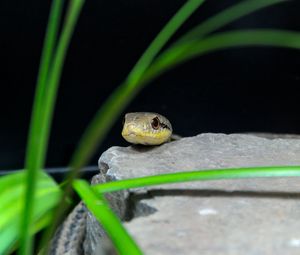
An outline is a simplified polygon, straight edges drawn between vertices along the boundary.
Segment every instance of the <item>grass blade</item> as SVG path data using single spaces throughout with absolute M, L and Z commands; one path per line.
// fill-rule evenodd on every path
M 213 51 L 235 47 L 271 46 L 274 47 L 282 47 L 294 49 L 300 49 L 300 33 L 291 31 L 266 29 L 256 29 L 252 30 L 247 30 L 227 32 L 215 34 L 203 39 L 196 40 L 173 46 L 160 55 L 153 63 L 142 78 L 141 83 L 145 83 L 149 82 L 161 74 L 161 73 L 166 71 L 193 58 L 206 54 Z
M 41 60 L 40 65 L 38 76 L 34 103 L 32 111 L 32 117 L 28 139 L 28 144 L 27 142 L 25 165 L 27 169 L 36 167 L 34 168 L 42 169 L 44 160 L 44 154 L 40 148 L 42 147 L 39 141 L 40 136 L 39 129 L 39 121 L 42 115 L 43 101 L 46 95 L 47 80 L 49 72 L 50 65 L 53 60 L 53 52 L 55 47 L 62 9 L 64 1 L 57 0 L 53 0 L 50 12 L 48 24 L 43 48 L 41 56 Z
M 143 254 L 132 238 L 129 235 L 125 229 L 122 225 L 119 219 L 113 212 L 110 208 L 106 200 L 102 194 L 96 194 L 92 188 L 87 182 L 82 180 L 79 180 L 74 183 L 74 187 L 77 192 L 89 209 L 94 215 L 97 219 L 105 231 L 111 239 L 115 247 L 120 255 L 139 255 Z
M 272 167 L 259 167 L 237 168 L 232 168 L 213 170 L 203 170 L 184 172 L 180 172 L 144 177 L 110 182 L 101 184 L 95 185 L 91 187 L 98 193 L 101 193 L 117 191 L 127 189 L 143 187 L 164 184 L 193 181 L 204 181 L 211 180 L 230 179 L 253 178 L 278 177 L 300 177 L 300 166 L 274 166 Z M 79 182 L 76 179 L 75 183 Z
M 24 202 L 23 196 L 25 187 L 26 174 L 23 170 L 19 172 L 2 177 L 0 181 L 0 202 L 1 200 L 0 209 L 0 238 L 1 242 L 0 249 L 0 254 L 5 254 L 13 247 L 20 236 L 20 223 Z M 36 201 L 33 212 L 31 234 L 35 233 L 42 227 L 44 227 L 50 222 L 45 220 L 49 218 L 49 212 L 58 202 L 61 196 L 61 192 L 57 184 L 47 175 L 43 172 L 39 171 L 35 196 L 35 201 Z
M 40 130 L 40 120 L 42 116 L 42 106 L 45 95 L 47 78 L 49 71 L 49 67 L 52 60 L 52 56 L 58 30 L 58 27 L 62 10 L 63 1 L 59 0 L 53 0 L 49 17 L 47 30 L 46 32 L 44 46 L 42 52 L 40 67 L 37 81 L 37 85 L 32 113 L 31 121 L 28 138 L 26 153 L 25 167 L 27 172 L 26 188 L 25 193 L 25 203 L 23 216 L 21 220 L 21 228 L 20 243 L 21 247 L 18 254 L 32 254 L 32 243 L 33 245 L 32 237 L 30 233 L 34 205 L 34 201 L 37 178 L 38 173 L 43 167 L 45 149 L 42 149 L 43 146 L 40 142 L 41 135 Z
M 287 0 L 247 0 L 234 5 L 209 18 L 205 21 L 198 25 L 187 33 L 177 40 L 175 44 L 178 44 L 184 42 L 190 41 L 194 39 L 199 39 L 208 34 L 217 30 L 238 19 L 263 8 L 283 2 L 287 2 Z
M 49 73 L 48 81 L 47 86 L 47 95 L 44 99 L 44 103 L 42 123 L 43 122 L 41 139 L 42 139 L 43 148 L 46 152 L 51 124 L 54 107 L 60 79 L 63 67 L 64 62 L 69 44 L 77 21 L 83 5 L 85 0 L 71 0 L 69 4 L 66 16 L 61 34 L 59 39 L 57 48 L 55 54 L 53 58 L 53 62 L 52 67 Z
M 27 169 L 28 173 L 24 212 L 21 225 L 21 248 L 19 252 L 21 254 L 32 254 L 32 243 L 33 243 L 30 229 L 32 220 L 31 218 L 34 206 L 34 200 L 37 172 L 44 167 L 47 148 L 51 124 L 58 86 L 67 49 L 77 20 L 84 1 L 82 0 L 71 0 L 61 36 L 58 42 L 57 48 L 54 57 L 51 56 L 56 33 L 51 33 L 51 37 L 47 35 L 45 45 L 51 45 L 50 49 L 45 46 L 46 53 L 43 53 L 43 57 L 47 56 L 47 60 L 42 59 L 41 64 L 47 63 L 47 67 L 41 67 L 43 74 L 40 75 L 37 86 L 37 90 L 30 130 L 25 167 Z M 58 0 L 54 0 L 50 16 L 49 25 L 54 24 L 56 25 L 55 29 L 51 28 L 57 32 L 58 21 L 53 21 L 53 19 L 59 19 L 61 13 L 62 1 Z M 51 70 L 48 66 L 51 61 Z M 48 31 L 52 31 L 50 28 Z
M 40 149 L 46 153 L 53 114 L 59 83 L 62 72 L 64 62 L 66 55 L 70 42 L 72 36 L 78 19 L 84 3 L 84 0 L 70 0 L 67 11 L 63 26 L 62 31 L 57 44 L 57 48 L 54 55 L 52 64 L 51 69 L 49 73 L 46 92 L 47 96 L 44 97 L 43 114 L 40 121 L 41 123 L 41 137 L 40 135 L 41 148 Z M 48 238 L 50 234 L 50 230 L 46 233 L 43 241 Z M 67 194 L 64 194 L 62 200 L 66 200 Z M 52 224 L 50 228 L 52 230 Z
M 164 46 L 175 33 L 181 26 L 204 2 L 204 0 L 190 0 L 185 3 L 168 22 L 155 38 L 132 69 L 127 78 L 127 84 L 131 84 L 131 86 L 135 86 L 133 85 L 138 83 L 137 82 L 141 76 L 151 63 L 153 60 Z
M 152 61 L 157 55 L 160 50 L 164 47 L 166 43 L 184 22 L 205 0 L 190 0 L 185 4 L 180 9 L 165 26 L 153 41 L 129 74 L 125 82 L 116 89 L 99 110 L 85 131 L 71 159 L 70 166 L 76 169 L 78 169 L 87 163 L 97 146 L 101 143 L 111 127 L 123 110 L 141 88 L 142 84 L 138 83 L 139 80 Z

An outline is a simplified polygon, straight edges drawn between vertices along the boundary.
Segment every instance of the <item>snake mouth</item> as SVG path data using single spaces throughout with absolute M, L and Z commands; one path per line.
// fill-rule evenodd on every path
M 134 131 L 130 131 L 129 130 L 122 132 L 122 136 L 125 138 L 134 138 L 141 139 L 149 137 L 145 134 L 140 134 Z
M 156 134 L 143 132 L 136 132 L 136 130 L 132 130 L 126 129 L 122 131 L 122 135 L 125 140 L 130 143 L 134 144 L 153 145 L 159 145 L 167 141 L 169 138 L 171 134 L 170 132 L 166 133 L 160 133 Z
M 125 125 L 122 131 L 122 136 L 125 137 L 130 137 L 137 136 L 137 133 L 131 129 L 130 128 L 126 128 Z

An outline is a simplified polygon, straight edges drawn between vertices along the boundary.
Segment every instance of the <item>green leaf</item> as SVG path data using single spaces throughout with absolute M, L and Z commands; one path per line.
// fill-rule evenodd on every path
M 111 239 L 115 247 L 120 255 L 139 255 L 143 254 L 137 245 L 134 241 L 130 236 L 122 225 L 119 219 L 113 212 L 110 208 L 106 200 L 102 194 L 96 194 L 93 189 L 86 181 L 78 180 L 73 183 L 74 188 L 79 195 L 85 203 L 88 208 L 94 215 L 97 219 L 105 231 Z
M 249 0 L 245 1 L 242 1 L 224 10 L 209 18 L 189 31 L 174 43 L 177 44 L 182 43 L 196 39 L 199 39 L 208 34 L 215 31 L 236 20 L 250 14 L 263 8 L 283 2 L 287 2 L 287 0 Z
M 30 233 L 30 229 L 32 222 L 33 211 L 35 204 L 34 200 L 38 173 L 44 166 L 45 157 L 47 149 L 47 130 L 50 129 L 44 126 L 47 125 L 47 116 L 49 119 L 49 116 L 45 115 L 44 100 L 48 97 L 47 88 L 47 82 L 50 66 L 53 59 L 53 52 L 59 27 L 60 17 L 62 12 L 63 2 L 62 0 L 53 0 L 50 13 L 40 65 L 33 107 L 26 151 L 25 167 L 27 170 L 27 182 L 24 198 L 26 202 L 25 205 L 21 220 L 21 228 L 20 243 L 21 247 L 19 251 L 19 254 L 27 255 L 32 254 L 32 249 L 33 243 L 32 236 Z
M 253 178 L 278 177 L 300 177 L 300 166 L 275 166 L 273 167 L 260 167 L 238 168 L 232 168 L 213 170 L 198 170 L 186 172 L 179 172 L 168 174 L 157 175 L 130 179 L 110 182 L 101 184 L 94 185 L 93 188 L 95 191 L 101 193 L 117 191 L 127 189 L 143 187 L 163 184 L 167 184 L 180 182 L 197 181 L 217 180 L 222 179 L 230 179 Z
M 66 16 L 65 20 L 55 53 L 53 55 L 53 50 L 56 40 L 57 32 L 61 14 L 63 1 L 59 0 L 54 0 L 51 9 L 42 57 L 40 70 L 33 109 L 26 153 L 25 167 L 27 170 L 27 184 L 25 194 L 25 204 L 24 213 L 22 219 L 20 243 L 21 247 L 19 254 L 27 255 L 32 253 L 32 247 L 33 241 L 30 233 L 31 219 L 35 202 L 34 198 L 35 194 L 37 174 L 44 167 L 50 131 L 52 118 L 58 87 L 67 50 L 74 28 L 83 4 L 85 0 L 71 0 Z
M 267 29 L 255 29 L 251 30 L 241 30 L 219 33 L 210 36 L 206 38 L 190 41 L 176 45 L 175 45 L 164 52 L 157 58 L 145 73 L 140 83 L 147 83 L 151 81 L 162 73 L 193 58 L 201 56 L 205 54 L 219 50 L 236 47 L 270 46 L 275 47 L 282 47 L 296 49 L 300 49 L 300 33 L 291 31 Z
M 188 0 L 175 14 L 158 34 L 149 46 L 135 65 L 132 70 L 129 74 L 127 78 L 127 83 L 133 86 L 137 83 L 141 76 L 145 71 L 163 47 L 182 25 L 204 2 L 204 0 Z
M 24 193 L 26 176 L 24 171 L 20 171 L 20 172 L 8 175 L 0 178 L 0 202 L 1 200 L 0 209 L 0 254 L 4 254 L 11 250 L 11 249 L 16 243 L 20 236 L 20 221 L 24 205 Z M 57 184 L 48 176 L 40 171 L 38 176 L 37 185 L 37 190 L 35 196 L 35 206 L 33 212 L 33 224 L 30 229 L 32 235 L 49 223 L 49 211 L 57 205 L 61 196 L 61 192 Z

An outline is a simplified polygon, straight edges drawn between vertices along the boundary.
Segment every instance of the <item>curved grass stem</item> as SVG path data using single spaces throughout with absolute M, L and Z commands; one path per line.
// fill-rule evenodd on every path
M 116 181 L 95 185 L 92 187 L 96 192 L 101 193 L 112 192 L 127 189 L 158 185 L 192 181 L 205 181 L 210 180 L 231 179 L 254 178 L 279 177 L 300 177 L 300 166 L 275 166 L 271 167 L 259 167 L 237 168 L 232 168 L 213 170 L 203 170 L 184 172 L 179 172 L 159 175 L 136 178 Z

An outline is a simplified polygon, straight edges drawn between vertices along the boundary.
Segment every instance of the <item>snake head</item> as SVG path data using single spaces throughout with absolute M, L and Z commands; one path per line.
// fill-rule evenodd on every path
M 156 113 L 142 112 L 135 112 L 133 113 L 127 113 L 124 118 L 123 125 L 122 135 L 125 140 L 129 142 L 134 144 L 153 145 L 159 145 L 165 142 L 169 141 L 172 134 L 172 128 L 171 124 L 167 118 L 161 115 Z

